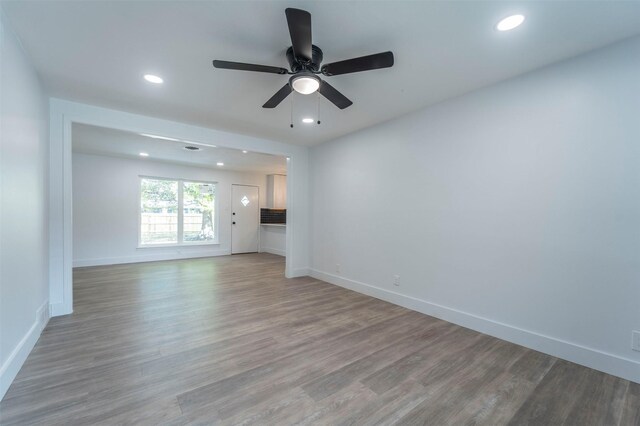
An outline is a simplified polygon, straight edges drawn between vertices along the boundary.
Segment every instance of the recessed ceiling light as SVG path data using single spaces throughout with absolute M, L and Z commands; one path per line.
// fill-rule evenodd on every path
M 158 139 L 172 141 L 179 141 L 179 139 L 155 135 L 143 133 L 142 133 L 139 135 L 156 139 Z
M 224 166 L 224 163 L 222 162 L 217 162 L 217 164 L 216 162 L 217 166 Z
M 303 118 L 302 121 L 304 123 L 313 123 L 314 121 L 314 119 L 312 118 Z
M 507 17 L 503 19 L 495 26 L 498 31 L 508 31 L 513 29 L 519 26 L 523 23 L 525 19 L 524 15 L 518 14 L 512 15 Z
M 157 84 L 161 84 L 163 83 L 163 79 L 161 77 L 151 74 L 145 74 L 144 77 L 145 80 L 151 83 Z
M 243 153 L 245 154 L 249 152 L 246 150 L 242 150 L 242 154 Z
M 148 157 L 149 155 L 149 154 L 145 152 L 141 152 L 138 154 L 142 157 Z

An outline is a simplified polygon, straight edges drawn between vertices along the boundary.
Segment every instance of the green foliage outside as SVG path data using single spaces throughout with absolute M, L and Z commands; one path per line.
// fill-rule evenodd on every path
M 188 225 L 185 217 L 184 238 L 185 241 L 205 241 L 214 239 L 214 228 L 213 223 L 215 200 L 215 187 L 210 184 L 204 184 L 188 182 L 184 182 L 183 191 L 183 196 L 184 212 L 186 216 L 189 213 L 201 213 L 200 230 L 193 230 L 194 227 Z
M 141 195 L 142 209 L 142 213 L 161 213 L 159 212 L 173 213 L 177 212 L 178 206 L 178 184 L 176 181 L 149 179 L 142 179 Z

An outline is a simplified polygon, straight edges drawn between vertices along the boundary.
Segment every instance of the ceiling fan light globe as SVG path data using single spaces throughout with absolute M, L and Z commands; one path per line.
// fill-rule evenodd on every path
M 306 95 L 311 94 L 317 91 L 320 85 L 320 79 L 313 75 L 305 75 L 303 76 L 299 76 L 292 78 L 291 83 L 292 88 L 298 93 Z

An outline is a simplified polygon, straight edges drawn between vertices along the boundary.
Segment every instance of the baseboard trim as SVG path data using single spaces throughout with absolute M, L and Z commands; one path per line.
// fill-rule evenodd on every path
M 527 330 L 468 313 L 388 290 L 314 269 L 310 269 L 310 275 L 317 279 L 398 305 L 486 334 L 544 353 L 635 382 L 640 384 L 640 362 L 625 358 L 609 353 Z
M 293 270 L 291 276 L 287 276 L 287 278 L 292 278 L 308 276 L 310 275 L 310 269 L 308 268 L 301 268 Z
M 281 256 L 286 256 L 286 254 L 285 250 L 277 249 L 278 248 L 265 247 L 261 247 L 260 250 L 260 252 L 264 252 Z
M 194 258 L 210 257 L 230 255 L 231 251 L 227 249 L 216 249 L 212 250 L 193 251 L 187 250 L 182 253 L 157 253 L 132 256 L 105 258 L 83 259 L 75 259 L 73 262 L 73 267 L 82 267 L 99 266 L 121 264 L 159 261 L 170 260 L 176 260 Z M 144 250 L 154 250 L 145 248 Z
M 15 378 L 38 340 L 42 331 L 48 322 L 50 317 L 49 303 L 46 300 L 37 311 L 35 321 L 27 332 L 16 346 L 0 369 L 0 400 L 3 399 L 11 384 Z
M 72 307 L 65 305 L 67 304 L 61 303 L 55 303 L 50 305 L 50 317 L 54 317 L 71 314 L 73 312 Z

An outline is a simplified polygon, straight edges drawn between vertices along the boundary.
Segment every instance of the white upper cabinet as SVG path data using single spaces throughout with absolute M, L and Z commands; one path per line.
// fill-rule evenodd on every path
M 286 175 L 267 175 L 267 207 L 275 209 L 286 209 L 286 195 L 287 191 L 286 180 Z

